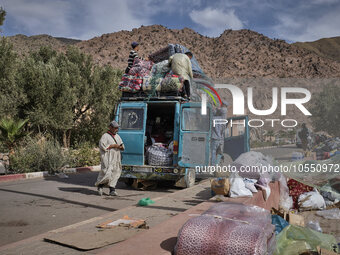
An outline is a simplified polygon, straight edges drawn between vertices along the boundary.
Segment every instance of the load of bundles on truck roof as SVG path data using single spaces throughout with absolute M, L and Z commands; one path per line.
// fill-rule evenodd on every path
M 149 55 L 149 61 L 143 60 L 136 58 L 134 61 L 133 65 L 128 73 L 123 75 L 121 82 L 119 84 L 119 89 L 123 92 L 133 93 L 142 92 L 149 95 L 156 95 L 157 92 L 174 92 L 178 95 L 182 91 L 184 82 L 183 78 L 177 75 L 173 74 L 168 63 L 168 58 L 176 53 L 185 53 L 189 51 L 186 47 L 178 44 L 169 44 L 168 46 L 161 49 L 154 53 Z M 210 78 L 205 75 L 194 56 L 191 60 L 193 73 L 194 78 L 191 85 L 191 90 L 195 95 L 198 88 L 204 87 L 204 83 L 209 86 L 214 86 Z

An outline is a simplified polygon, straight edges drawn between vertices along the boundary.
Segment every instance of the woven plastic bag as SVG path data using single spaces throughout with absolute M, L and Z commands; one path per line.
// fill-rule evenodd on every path
M 148 150 L 148 161 L 149 165 L 162 166 L 168 166 L 172 165 L 173 154 L 170 149 L 168 149 L 158 144 L 153 144 Z
M 317 251 L 317 246 L 329 250 L 337 252 L 337 243 L 335 237 L 331 235 L 321 233 L 311 229 L 294 225 L 289 225 L 281 231 L 277 237 L 276 248 L 274 255 L 294 255 L 299 254 L 303 252 L 310 251 Z

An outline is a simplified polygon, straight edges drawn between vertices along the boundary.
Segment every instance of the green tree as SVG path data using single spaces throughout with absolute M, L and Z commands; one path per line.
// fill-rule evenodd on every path
M 72 133 L 76 139 L 81 137 L 85 140 L 97 139 L 98 136 L 103 130 L 112 117 L 112 111 L 117 100 L 119 98 L 118 83 L 122 73 L 114 70 L 108 66 L 101 67 L 94 64 L 91 57 L 81 52 L 76 48 L 68 48 L 66 53 L 57 53 L 50 48 L 42 47 L 39 52 L 32 53 L 25 60 L 19 71 L 19 77 L 20 87 L 23 89 L 27 99 L 21 110 L 21 116 L 27 116 L 32 124 L 39 132 L 46 131 L 50 132 L 61 141 L 65 147 L 69 147 L 72 141 L 71 137 Z
M 2 26 L 5 19 L 6 13 L 6 12 L 1 6 L 0 9 L 0 26 Z
M 13 117 L 17 115 L 19 105 L 25 101 L 25 97 L 21 88 L 17 85 L 16 79 L 17 69 L 20 63 L 16 55 L 13 51 L 13 47 L 6 38 L 0 38 L 0 118 L 9 117 L 9 116 Z
M 318 96 L 314 97 L 313 103 L 313 107 L 311 109 L 312 116 L 311 117 L 312 123 L 316 131 L 324 131 L 332 135 L 336 136 L 340 136 L 340 128 L 339 130 L 340 122 L 340 85 L 335 83 L 325 86 L 324 88 Z

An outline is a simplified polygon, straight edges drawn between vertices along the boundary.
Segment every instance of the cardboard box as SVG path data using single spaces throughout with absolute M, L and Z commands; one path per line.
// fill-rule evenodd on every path
M 303 216 L 290 212 L 289 213 L 289 222 L 290 224 L 304 227 L 305 225 L 305 220 Z

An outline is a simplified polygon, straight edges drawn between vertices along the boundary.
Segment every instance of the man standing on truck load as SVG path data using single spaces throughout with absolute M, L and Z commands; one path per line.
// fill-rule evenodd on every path
M 131 45 L 132 49 L 129 54 L 128 62 L 128 66 L 125 71 L 126 75 L 129 72 L 132 66 L 135 59 L 136 58 L 140 58 L 138 59 L 144 60 L 143 58 L 139 57 L 137 52 L 139 51 L 139 43 L 137 42 L 132 42 Z M 145 59 L 148 60 L 148 58 Z
M 216 123 L 215 128 L 214 126 L 212 127 L 211 140 L 211 154 L 212 152 L 211 159 L 211 164 L 214 165 L 217 163 L 216 160 L 218 154 L 219 154 L 223 155 L 225 134 L 226 124 L 220 124 Z M 214 114 L 213 119 L 226 119 L 227 117 L 227 110 L 228 102 L 224 101 L 222 101 L 222 107 L 217 109 L 216 110 Z
M 191 59 L 194 55 L 190 52 L 186 52 L 185 54 L 179 53 L 174 54 L 174 55 L 169 58 L 169 64 L 171 67 L 172 72 L 176 75 L 183 77 L 184 81 L 184 87 L 185 95 L 188 100 L 190 100 L 190 81 L 193 77 Z
M 116 196 L 118 195 L 115 189 L 117 182 L 120 177 L 122 169 L 121 164 L 121 153 L 125 148 L 121 138 L 117 133 L 119 128 L 117 121 L 112 121 L 109 126 L 109 130 L 102 136 L 99 142 L 99 146 L 101 157 L 101 169 L 98 176 L 97 181 L 95 184 L 98 188 L 98 192 L 100 196 L 103 194 L 103 189 L 105 185 L 109 186 L 110 191 L 109 196 Z

